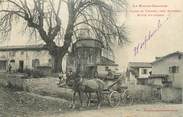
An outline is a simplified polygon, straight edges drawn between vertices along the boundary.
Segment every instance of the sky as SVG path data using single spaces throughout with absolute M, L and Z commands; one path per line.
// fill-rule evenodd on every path
M 128 37 L 130 41 L 130 43 L 126 46 L 120 49 L 118 47 L 115 51 L 116 58 L 116 62 L 120 64 L 121 69 L 126 67 L 128 62 L 150 62 L 154 61 L 156 56 L 163 56 L 170 53 L 177 51 L 183 51 L 183 1 L 181 0 L 129 0 L 129 11 L 125 21 L 125 23 L 127 27 Z M 164 13 L 163 12 L 164 16 L 137 16 L 137 14 L 135 10 L 166 10 L 179 10 L 179 12 Z M 148 35 L 149 31 L 154 31 L 158 26 L 157 27 L 159 20 L 162 24 L 163 23 L 161 27 L 159 29 L 151 38 L 147 43 L 146 41 L 146 46 L 142 46 L 142 47 L 136 55 L 135 57 L 134 53 L 134 47 L 137 47 L 139 43 L 140 44 L 144 42 L 145 36 L 146 35 Z M 134 7 L 134 5 L 166 5 L 169 7 L 138 7 Z M 149 13 L 150 12 L 146 12 L 146 14 Z M 159 14 L 159 12 L 156 13 Z M 140 13 L 143 14 L 145 13 Z
M 127 29 L 127 35 L 130 42 L 128 44 L 121 48 L 122 47 L 115 47 L 114 51 L 116 59 L 116 63 L 118 63 L 121 70 L 125 70 L 126 66 L 127 66 L 128 62 L 150 62 L 154 61 L 155 57 L 158 56 L 163 56 L 167 54 L 171 53 L 175 51 L 183 51 L 183 0 L 128 0 L 128 10 L 127 14 L 123 12 L 120 15 L 118 20 L 125 24 Z M 29 44 L 28 37 L 28 36 L 21 31 L 22 27 L 20 23 L 16 23 L 16 26 L 15 24 L 11 33 L 11 39 L 3 44 L 1 45 L 18 45 Z M 179 12 L 172 12 L 167 13 L 167 12 L 163 13 L 163 16 L 137 16 L 136 10 L 166 10 L 164 11 L 171 10 L 179 10 Z M 146 46 L 142 46 L 142 47 L 136 55 L 135 57 L 134 53 L 134 47 L 137 47 L 138 45 L 143 43 L 145 39 L 145 35 L 148 35 L 149 31 L 153 31 L 157 29 L 157 27 L 159 31 L 156 31 L 150 39 L 146 42 Z M 163 5 L 168 7 L 139 7 L 139 5 Z M 65 5 L 62 5 L 62 9 L 66 9 L 61 12 L 62 16 L 67 16 L 67 12 L 66 7 Z M 147 12 L 143 13 L 140 12 L 140 14 L 147 14 Z M 160 24 L 162 24 L 160 28 L 159 29 L 158 26 Z M 67 22 L 67 17 L 61 17 L 65 19 L 66 19 Z M 66 22 L 62 23 L 66 26 Z M 36 40 L 32 40 L 33 43 Z

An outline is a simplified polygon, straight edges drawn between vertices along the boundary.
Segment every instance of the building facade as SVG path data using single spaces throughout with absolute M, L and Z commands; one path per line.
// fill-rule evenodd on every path
M 153 62 L 152 63 L 152 73 L 150 83 L 154 83 L 158 81 L 155 80 L 158 80 L 160 85 L 160 82 L 162 86 L 166 85 L 171 86 L 178 88 L 182 88 L 183 86 L 183 52 L 181 52 L 177 51 L 177 52 L 172 53 L 162 57 L 160 57 Z
M 11 69 L 12 72 L 13 71 L 18 71 L 22 72 L 26 69 L 33 69 L 38 66 L 48 66 L 52 67 L 53 65 L 53 60 L 47 49 L 43 46 L 45 45 L 27 45 L 25 46 L 8 46 L 0 47 L 0 70 L 1 72 L 5 72 Z M 10 67 L 11 65 L 11 68 Z
M 126 81 L 127 83 L 135 85 L 138 84 L 144 85 L 147 84 L 148 77 L 149 77 L 152 71 L 152 68 L 151 63 L 141 62 L 129 62 L 128 64 L 127 73 L 127 77 Z
M 73 44 L 72 51 L 68 56 L 67 61 L 67 71 L 71 70 L 74 71 L 79 67 L 80 71 L 85 72 L 87 68 L 87 66 L 93 66 L 98 64 L 102 64 L 109 65 L 114 64 L 114 56 L 112 52 L 112 50 L 106 50 L 101 42 L 101 41 L 95 39 L 87 38 L 86 39 L 82 39 L 78 40 Z
M 11 71 L 17 71 L 22 72 L 27 69 L 32 69 L 44 66 L 50 67 L 51 69 L 54 68 L 54 60 L 50 54 L 49 53 L 48 49 L 43 45 L 25 45 L 23 46 L 8 46 L 0 47 L 0 71 L 3 72 L 9 71 L 11 65 Z M 79 65 L 80 67 L 80 71 L 85 71 L 87 66 L 90 66 L 99 64 L 103 66 L 103 65 L 116 66 L 116 64 L 114 64 L 114 56 L 111 49 L 106 49 L 101 41 L 94 39 L 88 38 L 86 39 L 81 39 L 76 41 L 72 46 L 72 51 L 64 57 L 63 64 L 64 69 L 66 66 L 66 71 L 73 70 L 71 71 L 76 71 L 76 67 L 77 69 Z

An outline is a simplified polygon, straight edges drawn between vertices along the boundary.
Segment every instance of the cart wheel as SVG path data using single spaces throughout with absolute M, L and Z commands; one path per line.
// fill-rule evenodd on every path
M 127 103 L 127 96 L 126 92 L 123 92 L 121 96 L 121 103 L 122 105 L 126 105 Z
M 120 93 L 116 91 L 112 91 L 109 95 L 109 99 L 108 97 L 109 101 L 109 103 L 111 107 L 114 107 L 119 106 L 120 102 Z
M 133 104 L 133 100 L 132 96 L 129 95 L 127 91 L 125 91 L 121 96 L 121 101 L 123 105 L 132 105 Z
M 126 99 L 128 99 L 128 104 L 131 105 L 133 104 L 133 100 L 132 96 L 130 96 Z

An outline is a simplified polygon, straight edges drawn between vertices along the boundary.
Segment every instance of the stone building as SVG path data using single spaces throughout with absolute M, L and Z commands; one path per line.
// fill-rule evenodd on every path
M 128 64 L 127 73 L 127 77 L 126 82 L 129 84 L 137 85 L 135 84 L 147 85 L 148 79 L 148 78 L 150 75 L 152 71 L 152 67 L 151 63 L 143 62 L 129 62 Z
M 183 80 L 182 75 L 183 77 L 183 52 L 176 51 L 176 52 L 171 53 L 161 57 L 156 57 L 156 59 L 153 63 L 152 61 L 152 73 L 149 77 L 148 82 L 149 86 L 152 86 L 154 92 L 160 96 L 161 100 L 165 101 L 166 102 L 174 102 L 178 103 L 182 102 L 182 96 Z
M 33 69 L 38 66 L 47 66 L 51 67 L 53 66 L 52 62 L 53 64 L 52 58 L 48 51 L 45 47 L 44 45 L 27 45 L 23 46 L 6 46 L 0 47 L 0 71 L 3 72 L 8 71 L 10 66 L 12 71 L 17 71 L 22 72 L 26 69 Z
M 108 49 L 106 49 L 101 41 L 94 39 L 89 38 L 85 39 L 82 39 L 78 40 L 73 44 L 72 51 L 68 56 L 67 63 L 67 70 L 77 71 L 76 70 L 76 69 L 79 65 L 80 69 L 80 71 L 84 72 L 85 71 L 87 66 L 93 66 L 91 65 L 101 64 L 110 65 L 114 64 L 114 56 L 112 50 Z
M 183 52 L 176 51 L 176 52 L 171 53 L 162 57 L 158 57 L 153 63 L 152 61 L 152 76 L 151 74 L 149 83 L 151 84 L 163 86 L 172 86 L 176 88 L 183 88 L 183 77 L 182 79 L 183 73 Z
M 54 60 L 53 59 L 49 53 L 48 49 L 42 44 L 40 45 L 34 45 L 14 46 L 1 46 L 0 49 L 0 71 L 3 72 L 8 71 L 10 65 L 12 71 L 17 71 L 22 72 L 27 69 L 33 69 L 41 66 L 48 67 L 51 69 L 53 68 L 53 64 Z M 85 71 L 87 66 L 97 65 L 95 64 L 105 65 L 116 66 L 116 64 L 114 64 L 114 56 L 112 50 L 108 48 L 108 49 L 104 47 L 103 43 L 101 43 L 101 41 L 95 39 L 87 38 L 85 39 L 81 39 L 76 41 L 71 47 L 72 51 L 64 57 L 63 64 L 64 70 L 66 66 L 66 71 L 70 70 L 75 71 L 78 66 L 80 66 L 80 71 Z

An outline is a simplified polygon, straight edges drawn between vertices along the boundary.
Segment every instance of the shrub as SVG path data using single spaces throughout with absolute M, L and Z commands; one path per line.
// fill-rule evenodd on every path
M 28 77 L 38 78 L 43 77 L 45 76 L 43 72 L 41 70 L 35 69 L 33 70 L 29 69 L 25 69 L 24 71 L 25 75 L 26 73 Z
M 38 70 L 33 70 L 32 75 L 32 77 L 36 78 L 45 77 L 44 73 L 42 71 Z

